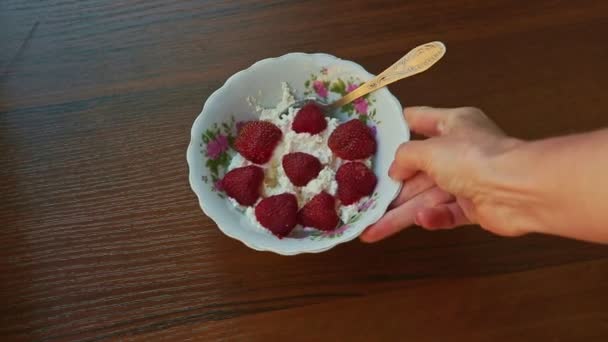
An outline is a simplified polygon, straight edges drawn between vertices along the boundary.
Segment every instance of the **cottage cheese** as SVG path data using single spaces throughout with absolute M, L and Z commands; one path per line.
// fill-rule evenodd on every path
M 339 124 L 338 119 L 326 117 L 327 127 L 323 132 L 313 135 L 306 133 L 296 133 L 291 129 L 292 123 L 299 109 L 289 107 L 295 103 L 295 99 L 287 83 L 283 82 L 281 101 L 273 108 L 264 108 L 259 105 L 255 98 L 248 98 L 249 103 L 260 113 L 260 120 L 268 121 L 276 125 L 283 132 L 283 137 L 275 149 L 271 158 L 266 164 L 260 166 L 265 169 L 265 175 L 262 196 L 267 197 L 287 192 L 296 195 L 300 209 L 304 205 L 318 193 L 325 191 L 332 195 L 336 195 L 337 185 L 335 178 L 335 173 L 343 161 L 334 155 L 328 145 L 329 137 Z M 286 175 L 282 165 L 282 159 L 284 155 L 293 152 L 303 152 L 315 156 L 324 167 L 315 179 L 311 180 L 305 187 L 294 186 Z M 367 198 L 362 198 L 361 200 L 348 206 L 340 206 L 338 214 L 342 221 L 346 222 L 358 212 L 359 204 L 364 202 Z M 230 198 L 230 202 L 244 212 L 247 219 L 263 231 L 271 233 L 256 220 L 254 207 L 242 207 L 235 200 Z M 253 164 L 237 153 L 231 160 L 228 170 Z M 371 158 L 360 161 L 371 167 Z M 279 115 L 287 108 L 289 108 L 288 112 L 282 116 Z

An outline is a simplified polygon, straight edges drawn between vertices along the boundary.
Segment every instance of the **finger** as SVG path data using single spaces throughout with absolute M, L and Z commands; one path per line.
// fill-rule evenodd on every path
M 412 131 L 430 137 L 444 135 L 459 132 L 464 134 L 468 134 L 472 131 L 488 131 L 494 134 L 504 134 L 501 129 L 478 108 L 470 107 L 448 108 L 418 107 L 407 107 L 404 111 L 405 117 Z
M 404 110 L 404 115 L 411 130 L 419 134 L 429 137 L 437 136 L 443 134 L 443 130 L 445 125 L 445 120 L 452 109 L 435 108 L 423 106 L 419 106 L 417 107 L 406 107 Z
M 430 230 L 443 229 L 447 229 L 468 224 L 471 223 L 465 215 L 461 207 L 455 201 L 450 203 L 441 204 L 428 208 L 424 208 L 415 214 L 415 221 L 417 225 Z
M 435 186 L 434 182 L 427 174 L 423 173 L 418 173 L 403 184 L 403 188 L 395 200 L 394 199 L 389 208 L 394 208 L 413 198 L 419 194 Z
M 413 224 L 416 213 L 424 208 L 433 207 L 439 204 L 449 202 L 454 200 L 453 196 L 437 187 L 433 187 L 400 206 L 389 211 L 377 222 L 365 230 L 360 237 L 362 241 L 370 243 L 378 241 L 396 233 L 401 230 Z
M 436 144 L 434 138 L 422 141 L 411 141 L 401 144 L 396 151 L 395 158 L 389 169 L 389 176 L 396 180 L 406 180 L 412 178 L 417 173 L 421 171 L 428 174 L 430 170 L 430 162 L 434 148 Z

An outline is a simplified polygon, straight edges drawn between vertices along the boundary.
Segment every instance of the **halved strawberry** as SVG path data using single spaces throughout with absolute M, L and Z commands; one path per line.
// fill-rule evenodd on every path
M 305 133 L 316 134 L 322 132 L 327 126 L 327 122 L 321 108 L 314 103 L 308 103 L 299 110 L 296 115 L 292 124 L 292 129 L 297 133 Z
M 260 190 L 264 177 L 263 169 L 254 165 L 244 167 L 236 168 L 226 173 L 221 182 L 221 186 L 228 196 L 235 199 L 240 205 L 250 206 L 254 204 L 260 196 Z
M 285 154 L 282 160 L 282 165 L 286 175 L 295 186 L 305 186 L 310 181 L 316 178 L 323 167 L 319 160 L 316 157 L 306 153 L 300 152 Z
M 331 134 L 328 141 L 328 145 L 333 152 L 339 157 L 345 160 L 355 160 L 368 158 L 374 154 L 376 150 L 376 141 L 370 128 L 358 119 L 354 119 L 338 126 Z
M 303 226 L 316 228 L 320 230 L 329 231 L 335 229 L 339 221 L 339 220 L 336 210 L 334 197 L 325 192 L 321 192 L 313 197 L 298 213 L 298 223 L 302 224 Z
M 257 219 L 260 224 L 271 231 L 277 237 L 282 238 L 288 235 L 293 229 L 297 222 L 297 218 L 298 204 L 295 195 L 288 193 L 282 193 L 284 194 L 275 195 L 264 199 L 257 204 L 255 208 L 255 214 Z
M 349 205 L 356 202 L 363 197 L 371 195 L 377 183 L 377 179 L 374 173 L 364 164 L 360 162 L 349 162 L 341 166 L 336 173 L 336 179 L 338 186 L 337 192 L 339 200 L 345 205 Z
M 270 159 L 275 148 L 279 142 L 282 136 L 281 130 L 275 125 L 266 121 L 251 121 L 244 124 L 240 130 L 235 141 L 235 148 L 243 157 L 252 162 L 258 164 L 264 164 Z

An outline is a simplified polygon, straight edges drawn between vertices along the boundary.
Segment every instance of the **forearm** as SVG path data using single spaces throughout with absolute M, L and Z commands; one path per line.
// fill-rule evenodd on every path
M 514 148 L 495 158 L 489 163 L 487 181 L 479 198 L 480 210 L 487 210 L 489 224 L 503 222 L 522 232 L 537 232 L 557 235 L 591 241 L 608 242 L 608 129 L 596 132 L 516 144 Z

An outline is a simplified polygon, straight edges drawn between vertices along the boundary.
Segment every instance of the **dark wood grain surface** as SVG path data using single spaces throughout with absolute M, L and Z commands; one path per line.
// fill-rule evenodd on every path
M 205 99 L 231 75 L 260 59 L 295 51 L 325 52 L 358 62 L 372 72 L 379 72 L 410 48 L 430 40 L 443 40 L 449 48 L 446 58 L 429 72 L 389 87 L 405 105 L 420 104 L 442 106 L 474 105 L 482 108 L 510 134 L 527 139 L 594 129 L 608 124 L 608 2 L 604 1 L 253 1 L 187 1 L 135 0 L 47 1 L 1 0 L 0 5 L 0 239 L 0 334 L 2 340 L 91 340 L 130 338 L 145 340 L 267 340 L 277 337 L 311 340 L 504 340 L 601 341 L 608 335 L 608 247 L 538 235 L 509 239 L 495 237 L 474 227 L 432 233 L 413 228 L 380 244 L 347 243 L 323 254 L 286 257 L 253 251 L 221 234 L 212 221 L 203 215 L 188 184 L 185 156 L 190 127 Z

